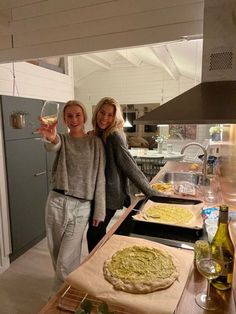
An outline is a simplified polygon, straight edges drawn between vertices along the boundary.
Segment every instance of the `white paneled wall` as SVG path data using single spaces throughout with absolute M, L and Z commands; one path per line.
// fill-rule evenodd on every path
M 91 52 L 101 50 L 135 46 L 179 39 L 183 36 L 201 34 L 203 25 L 203 0 L 106 0 L 46 0 L 20 0 L 4 1 L 0 6 L 5 8 L 4 15 L 0 16 L 0 62 L 9 62 L 13 60 L 19 61 L 33 58 Z
M 121 104 L 164 103 L 194 86 L 196 82 L 193 80 L 182 77 L 178 80 L 172 79 L 162 68 L 149 65 L 144 65 L 134 68 L 136 67 L 115 68 L 110 71 L 102 70 L 91 73 L 89 76 L 83 78 L 75 83 L 75 98 L 79 99 L 84 102 L 88 109 L 89 122 L 91 119 L 91 112 L 92 114 L 91 106 L 96 104 L 99 100 L 101 98 L 105 96 L 110 96 L 116 98 Z M 80 63 L 77 63 L 77 70 L 80 74 Z M 88 123 L 88 127 L 91 128 L 91 124 Z
M 74 90 L 73 73 L 74 72 L 70 71 L 69 75 L 63 74 L 58 72 L 52 71 L 48 69 L 25 62 L 16 62 L 13 67 L 13 63 L 4 64 L 0 64 L 0 95 L 5 95 L 16 96 L 40 99 L 45 99 L 61 101 L 63 102 L 74 97 Z M 14 86 L 14 75 L 15 77 L 15 89 Z M 70 58 L 70 63 L 72 62 L 72 58 Z
M 91 121 L 92 113 L 92 106 L 96 104 L 103 96 L 110 96 L 115 98 L 122 104 L 164 103 L 200 83 L 182 76 L 179 80 L 175 80 L 170 77 L 165 70 L 159 67 L 148 65 L 144 65 L 139 67 L 133 67 L 115 68 L 111 71 L 102 70 L 98 70 L 85 77 L 84 76 L 75 83 L 75 98 L 84 102 L 88 112 L 88 121 L 86 126 L 88 130 L 92 129 Z M 197 125 L 196 141 L 203 144 L 205 139 L 209 138 L 209 125 Z M 201 154 L 201 150 L 195 147 L 190 147 L 188 150 L 188 155 L 193 157 Z M 175 151 L 180 151 L 185 142 L 176 140 L 172 142 Z M 76 68 L 77 73 L 80 73 L 80 65 L 82 69 L 81 73 L 83 74 L 84 61 L 79 62 L 80 57 L 76 57 Z M 167 143 L 171 143 L 170 139 Z

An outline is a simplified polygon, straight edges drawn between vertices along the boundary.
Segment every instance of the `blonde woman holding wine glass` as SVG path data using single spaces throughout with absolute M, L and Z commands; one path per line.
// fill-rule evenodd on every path
M 105 162 L 104 147 L 100 138 L 85 133 L 84 127 L 87 117 L 84 105 L 80 102 L 75 100 L 71 100 L 66 103 L 63 110 L 63 119 L 68 129 L 68 133 L 62 134 L 57 134 L 57 122 L 50 124 L 45 124 L 42 118 L 40 118 L 41 126 L 38 130 L 46 139 L 45 146 L 47 151 L 56 153 L 55 159 L 52 170 L 52 189 L 49 193 L 46 205 L 46 229 L 48 244 L 55 272 L 55 279 L 53 291 L 56 292 L 68 274 L 80 265 L 80 260 L 83 235 L 89 220 L 92 202 L 93 204 L 93 225 L 96 226 L 105 218 Z

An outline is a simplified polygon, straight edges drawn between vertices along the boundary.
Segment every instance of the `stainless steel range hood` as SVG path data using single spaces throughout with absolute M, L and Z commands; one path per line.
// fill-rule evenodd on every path
M 135 124 L 193 124 L 236 123 L 236 35 L 236 0 L 221 0 L 215 1 L 209 0 L 205 0 L 204 7 L 204 23 L 203 46 L 202 77 L 203 82 L 180 95 L 174 98 L 134 121 Z
M 161 106 L 153 110 L 136 120 L 134 124 L 145 124 L 149 125 L 154 124 L 203 124 L 226 123 L 236 123 L 236 81 L 220 81 L 218 82 L 208 82 L 202 83 L 196 86 L 182 94 L 167 102 Z

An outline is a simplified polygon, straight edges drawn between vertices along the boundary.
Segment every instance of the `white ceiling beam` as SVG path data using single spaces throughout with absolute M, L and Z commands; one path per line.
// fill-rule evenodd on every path
M 178 80 L 180 75 L 179 71 L 173 59 L 166 46 L 164 44 L 163 46 L 153 47 L 151 47 L 151 49 L 156 57 L 158 58 L 158 60 L 169 74 L 173 79 Z
M 90 61 L 99 66 L 108 70 L 112 69 L 111 68 L 111 67 L 110 63 L 109 63 L 103 59 L 95 55 L 91 56 L 87 55 L 82 55 L 80 56 Z
M 136 67 L 140 66 L 140 65 L 142 61 L 139 57 L 137 57 L 134 53 L 129 50 L 118 50 L 117 53 L 125 59 L 131 64 Z

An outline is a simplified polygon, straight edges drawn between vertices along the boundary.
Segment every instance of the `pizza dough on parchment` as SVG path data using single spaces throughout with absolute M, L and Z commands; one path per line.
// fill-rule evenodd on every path
M 117 235 L 113 235 L 93 256 L 73 272 L 66 278 L 66 282 L 83 291 L 106 302 L 118 305 L 126 308 L 128 312 L 135 314 L 173 314 L 181 296 L 187 280 L 193 261 L 193 252 L 163 245 L 155 242 L 140 238 L 123 236 Z M 116 252 L 133 245 L 153 247 L 154 248 L 167 250 L 172 255 L 179 261 L 179 276 L 167 289 L 163 289 L 149 293 L 141 294 L 134 294 L 115 289 L 112 284 L 105 279 L 103 272 L 104 262 L 113 256 Z

